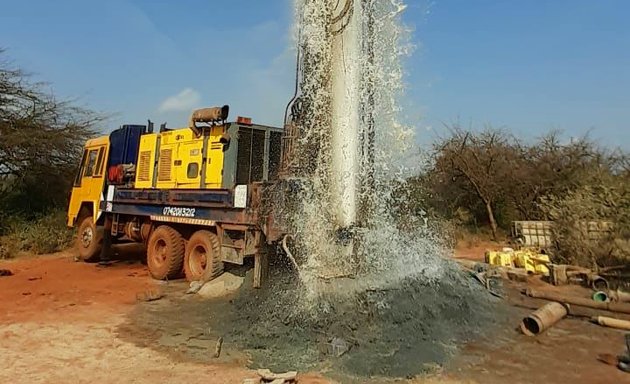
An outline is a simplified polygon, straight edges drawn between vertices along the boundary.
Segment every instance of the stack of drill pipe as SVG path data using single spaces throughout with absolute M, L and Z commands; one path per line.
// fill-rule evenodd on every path
M 604 310 L 621 313 L 630 314 L 630 304 L 618 302 L 597 302 L 587 298 L 576 297 L 572 296 L 566 296 L 561 294 L 549 292 L 539 291 L 529 288 L 526 289 L 525 294 L 530 297 L 537 298 L 585 307 Z

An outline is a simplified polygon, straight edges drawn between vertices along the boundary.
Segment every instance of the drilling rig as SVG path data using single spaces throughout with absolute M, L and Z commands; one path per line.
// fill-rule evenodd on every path
M 339 245 L 338 252 L 342 257 L 356 258 L 358 237 L 356 229 L 364 225 L 371 208 L 369 199 L 374 181 L 374 85 L 372 77 L 374 61 L 374 1 L 362 0 L 306 0 L 299 4 L 301 18 L 298 32 L 295 92 L 285 111 L 281 171 L 280 178 L 300 184 L 316 178 L 326 187 L 318 193 L 329 201 L 332 208 L 327 219 L 330 223 L 336 240 Z
M 252 123 L 251 119 L 240 117 L 234 121 L 228 122 L 229 107 L 225 106 L 193 111 L 187 128 L 168 129 L 164 123 L 158 132 L 154 132 L 153 125 L 125 125 L 106 136 L 88 140 L 72 190 L 67 217 L 67 226 L 78 227 L 77 246 L 80 258 L 87 262 L 108 261 L 111 244 L 130 242 L 144 243 L 147 248 L 147 263 L 151 276 L 157 279 L 172 279 L 184 275 L 190 281 L 208 281 L 223 273 L 224 263 L 243 264 L 245 257 L 255 256 L 255 285 L 259 286 L 262 278 L 267 244 L 277 241 L 277 233 L 270 231 L 262 199 L 264 186 L 275 183 L 279 169 L 282 129 Z
M 164 124 L 156 133 L 151 122 L 146 125 L 126 125 L 108 135 L 87 141 L 71 195 L 67 220 L 68 227 L 78 227 L 77 246 L 83 261 L 107 261 L 111 243 L 140 242 L 147 246 L 147 266 L 155 279 L 173 279 L 183 274 L 190 281 L 208 281 L 223 273 L 224 263 L 243 264 L 246 257 L 254 256 L 254 286 L 260 286 L 264 273 L 268 247 L 285 239 L 294 230 L 276 215 L 280 206 L 300 204 L 299 191 L 315 181 L 324 186 L 321 196 L 332 208 L 326 220 L 337 246 L 335 253 L 349 260 L 356 258 L 359 239 L 356 229 L 364 225 L 369 206 L 369 193 L 373 180 L 374 150 L 373 87 L 369 72 L 373 54 L 373 2 L 365 0 L 304 0 L 301 4 L 301 31 L 298 41 L 295 92 L 286 109 L 284 129 L 255 124 L 250 119 L 239 117 L 234 121 L 228 122 L 229 107 L 204 108 L 193 112 L 187 127 L 169 130 Z M 269 196 L 281 194 L 280 200 Z

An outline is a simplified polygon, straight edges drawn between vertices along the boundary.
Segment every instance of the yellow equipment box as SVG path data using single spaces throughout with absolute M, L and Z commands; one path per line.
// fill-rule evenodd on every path
M 523 268 L 528 272 L 526 273 L 549 275 L 549 269 L 547 265 L 551 262 L 548 255 L 525 250 L 521 251 L 505 250 L 503 251 L 486 251 L 485 256 L 486 263 L 497 266 Z
M 226 131 L 224 126 L 216 126 L 211 128 L 210 134 L 206 136 L 196 137 L 191 129 L 180 129 L 161 133 L 147 134 L 142 135 L 139 146 L 138 167 L 135 184 L 135 188 L 150 188 L 154 187 L 160 189 L 183 188 L 221 188 L 224 159 L 224 145 L 221 141 L 222 136 Z M 154 166 L 157 155 L 157 175 L 154 176 Z M 203 165 L 203 158 L 207 158 Z M 156 148 L 160 152 L 156 154 Z M 207 153 L 204 157 L 204 149 Z
M 486 251 L 485 255 L 485 259 L 486 263 L 493 265 L 507 267 L 514 267 L 513 260 L 513 253 L 509 252 L 495 251 Z
M 524 268 L 528 273 L 537 274 L 549 275 L 549 269 L 547 265 L 550 261 L 549 256 L 544 254 L 534 253 L 527 251 L 518 251 L 514 253 L 514 262 L 515 266 L 520 268 Z

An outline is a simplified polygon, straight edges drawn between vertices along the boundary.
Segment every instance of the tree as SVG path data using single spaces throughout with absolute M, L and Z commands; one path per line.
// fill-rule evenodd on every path
M 103 120 L 103 116 L 75 105 L 69 101 L 59 101 L 51 94 L 44 91 L 44 83 L 29 83 L 29 76 L 19 69 L 13 68 L 7 60 L 0 60 L 0 197 L 0 208 L 25 213 L 41 211 L 53 206 L 65 204 L 73 175 L 78 164 L 82 146 L 87 138 L 95 134 L 94 126 Z M 5 53 L 0 49 L 0 56 Z
M 434 145 L 435 162 L 433 171 L 442 190 L 446 190 L 454 184 L 468 196 L 474 196 L 483 206 L 494 238 L 496 239 L 498 227 L 495 210 L 498 203 L 503 199 L 510 186 L 511 176 L 518 159 L 518 149 L 512 144 L 513 138 L 503 130 L 487 127 L 482 131 L 477 133 L 455 125 L 449 128 L 450 137 L 441 140 Z
M 561 196 L 583 185 L 591 183 L 598 174 L 609 172 L 612 165 L 610 156 L 596 145 L 587 135 L 564 142 L 560 139 L 560 132 L 552 131 L 543 136 L 531 145 L 518 144 L 520 161 L 515 164 L 512 183 L 514 188 L 509 192 L 508 197 L 522 219 L 534 220 L 543 219 L 542 214 L 537 203 L 545 196 Z

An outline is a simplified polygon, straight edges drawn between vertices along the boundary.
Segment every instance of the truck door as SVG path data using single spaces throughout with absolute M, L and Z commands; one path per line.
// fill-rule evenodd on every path
M 89 147 L 85 148 L 80 167 L 73 186 L 70 201 L 68 213 L 68 225 L 72 226 L 77 217 L 82 206 L 86 203 L 92 212 L 94 221 L 97 221 L 99 214 L 99 205 L 104 186 L 104 177 L 107 154 L 107 145 L 101 145 L 99 146 Z

